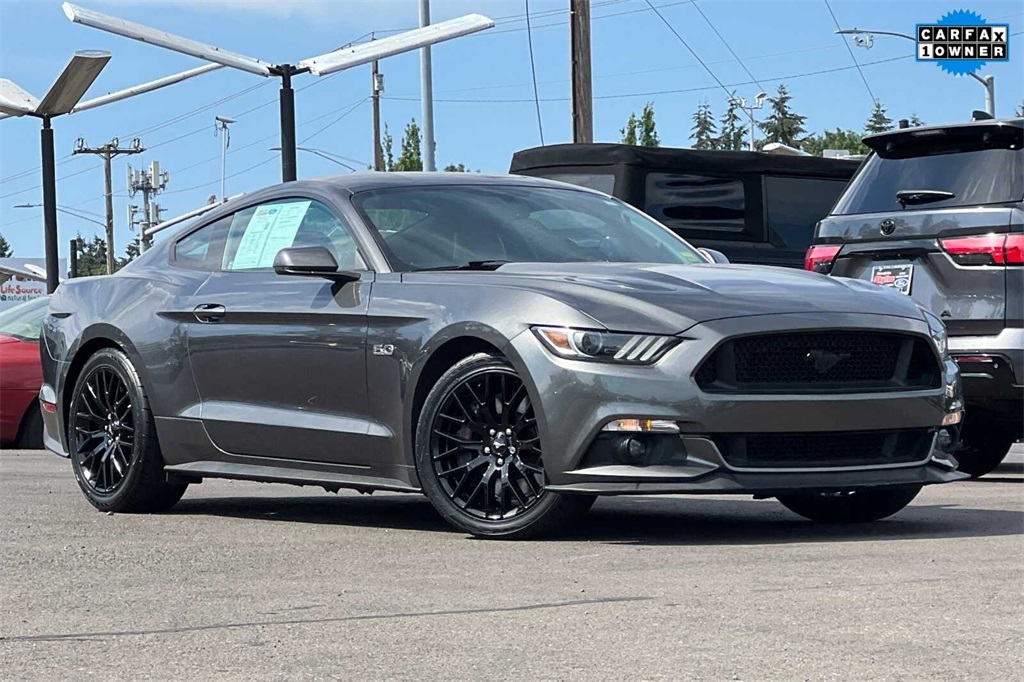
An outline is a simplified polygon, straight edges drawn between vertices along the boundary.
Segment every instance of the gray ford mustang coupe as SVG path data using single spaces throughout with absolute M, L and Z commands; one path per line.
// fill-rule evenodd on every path
M 423 492 L 451 525 L 477 536 L 536 536 L 588 508 L 598 494 L 740 493 L 773 498 L 812 521 L 843 522 L 879 520 L 904 508 L 924 485 L 963 479 L 948 451 L 961 413 L 959 381 L 941 321 L 892 289 L 788 269 L 718 264 L 642 213 L 600 193 L 534 178 L 453 174 L 368 174 L 285 183 L 228 202 L 159 243 L 115 276 L 69 280 L 55 292 L 44 327 L 42 404 L 48 448 L 69 458 L 81 489 L 95 508 L 119 512 L 162 511 L 177 503 L 189 484 L 216 477 L 354 489 Z

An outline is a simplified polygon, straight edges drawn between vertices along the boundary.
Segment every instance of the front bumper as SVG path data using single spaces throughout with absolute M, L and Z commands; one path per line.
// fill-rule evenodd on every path
M 920 458 L 899 464 L 750 470 L 731 467 L 715 445 L 714 436 L 728 434 L 791 434 L 929 429 L 937 432 L 946 413 L 963 405 L 956 364 L 945 360 L 943 386 L 937 389 L 870 393 L 796 393 L 763 395 L 712 394 L 701 391 L 691 375 L 723 339 L 745 334 L 836 329 L 885 330 L 928 336 L 924 321 L 880 315 L 817 313 L 732 318 L 703 323 L 684 332 L 686 340 L 653 366 L 633 367 L 556 359 L 541 346 L 532 333 L 523 333 L 511 341 L 514 353 L 524 365 L 538 400 L 537 413 L 550 489 L 558 492 L 604 494 L 693 493 L 750 493 L 768 496 L 793 490 L 818 491 L 884 486 L 940 483 L 963 479 L 936 437 Z M 676 421 L 686 453 L 685 461 L 648 466 L 618 464 L 586 465 L 585 456 L 607 421 L 633 417 Z

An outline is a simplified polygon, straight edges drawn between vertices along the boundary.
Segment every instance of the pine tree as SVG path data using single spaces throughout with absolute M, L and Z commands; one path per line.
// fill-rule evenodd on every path
M 893 129 L 893 121 L 887 115 L 886 109 L 882 103 L 876 100 L 871 114 L 864 128 L 868 134 L 875 134 Z
M 744 138 L 746 133 L 743 118 L 740 113 L 739 102 L 733 92 L 729 99 L 729 105 L 721 120 L 720 134 L 716 141 L 714 148 L 722 150 L 738 151 L 745 149 Z
M 717 145 L 716 137 L 717 127 L 708 102 L 705 99 L 698 107 L 693 116 L 693 124 L 691 137 L 694 141 L 693 149 L 714 149 Z
M 801 137 L 805 131 L 804 124 L 806 117 L 795 113 L 789 108 L 792 98 L 784 84 L 779 84 L 776 96 L 768 99 L 771 105 L 771 114 L 760 126 L 766 137 L 766 142 L 775 142 L 798 148 L 801 141 Z
M 77 259 L 78 275 L 83 277 L 107 274 L 106 265 L 106 240 L 98 236 L 93 237 L 92 241 L 87 241 L 79 234 L 77 240 L 77 249 L 78 255 Z
M 911 117 L 909 120 L 909 127 L 918 127 L 922 126 L 927 125 L 924 121 L 922 121 L 916 113 L 912 113 Z
M 636 146 L 637 144 L 637 136 L 638 122 L 635 113 L 631 113 L 624 128 L 620 129 L 622 137 L 620 141 L 621 144 Z
M 1024 117 L 1024 103 L 1023 101 L 1019 108 L 1015 110 L 1015 116 L 1018 117 Z
M 14 252 L 9 243 L 4 236 L 0 233 L 0 258 L 9 258 L 14 256 Z
M 387 125 L 385 122 L 384 131 L 381 141 L 381 146 L 385 172 L 386 171 L 393 171 L 395 166 L 393 151 L 393 138 L 390 133 Z
M 136 258 L 141 254 L 141 248 L 140 237 L 136 236 L 132 241 L 127 244 L 124 257 L 117 260 L 117 268 L 118 270 L 124 267 Z
M 470 172 L 463 163 L 456 164 L 452 164 L 450 163 L 443 168 L 443 172 Z

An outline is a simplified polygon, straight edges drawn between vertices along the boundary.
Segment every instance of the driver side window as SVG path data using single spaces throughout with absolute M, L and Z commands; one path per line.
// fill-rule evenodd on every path
M 227 271 L 270 269 L 278 252 L 283 248 L 321 246 L 330 250 L 341 270 L 365 270 L 366 266 L 346 224 L 324 205 L 314 200 L 297 198 L 272 201 L 240 211 L 232 217 L 220 268 Z

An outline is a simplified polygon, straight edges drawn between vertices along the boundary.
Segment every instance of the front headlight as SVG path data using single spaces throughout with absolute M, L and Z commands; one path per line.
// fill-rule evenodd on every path
M 533 332 L 550 351 L 561 357 L 573 359 L 636 365 L 648 365 L 657 361 L 682 340 L 672 336 L 617 333 L 554 327 L 534 327 Z
M 922 309 L 925 318 L 928 324 L 932 339 L 941 357 L 946 357 L 948 349 L 947 331 L 945 325 L 940 318 L 928 311 Z

